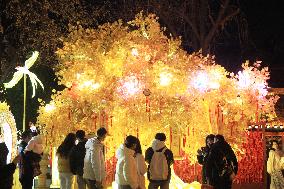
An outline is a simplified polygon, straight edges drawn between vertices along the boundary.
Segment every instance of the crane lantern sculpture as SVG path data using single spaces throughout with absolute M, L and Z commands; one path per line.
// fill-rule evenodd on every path
M 33 91 L 32 95 L 32 99 L 35 95 L 35 90 L 37 89 L 38 83 L 39 83 L 43 90 L 44 88 L 44 87 L 42 83 L 35 74 L 28 70 L 34 65 L 34 64 L 37 59 L 39 55 L 39 51 L 35 51 L 30 58 L 25 61 L 25 65 L 22 67 L 19 66 L 14 69 L 18 70 L 15 72 L 11 81 L 7 83 L 4 83 L 4 87 L 6 88 L 10 88 L 14 87 L 24 76 L 24 99 L 23 118 L 23 130 L 27 129 L 26 128 L 25 126 L 26 110 L 26 91 L 27 85 L 26 80 L 27 74 L 31 82 Z

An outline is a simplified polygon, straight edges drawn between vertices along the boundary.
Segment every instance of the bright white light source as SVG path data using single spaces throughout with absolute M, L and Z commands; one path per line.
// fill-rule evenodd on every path
M 30 129 L 32 132 L 36 132 L 37 130 L 36 126 L 32 124 L 30 127 Z
M 192 83 L 194 88 L 200 90 L 200 91 L 204 91 L 207 90 L 208 84 L 208 75 L 204 72 L 199 72 L 193 80 L 193 82 Z
M 97 89 L 101 86 L 100 85 L 99 83 L 93 83 L 93 81 L 92 80 L 88 80 L 84 82 L 79 86 L 79 90 L 80 88 L 81 90 L 85 88 L 96 90 Z
M 134 47 L 131 51 L 131 54 L 134 56 L 138 56 L 139 54 L 137 49 L 135 48 Z
M 127 98 L 133 96 L 138 93 L 141 92 L 142 92 L 142 86 L 137 77 L 135 76 L 129 76 L 124 79 L 120 80 L 120 82 L 121 86 L 118 89 L 118 91 L 122 94 L 124 98 Z
M 77 73 L 76 76 L 77 79 L 80 79 L 81 75 L 80 73 Z
M 238 84 L 240 88 L 248 88 L 251 84 L 251 80 L 250 76 L 248 72 L 244 71 L 243 72 L 239 71 L 238 74 Z
M 218 82 L 212 82 L 210 83 L 209 84 L 209 88 L 212 89 L 219 89 L 220 85 Z
M 171 83 L 173 76 L 171 73 L 166 72 L 162 72 L 161 74 L 160 72 L 160 85 L 163 86 L 167 86 Z
M 82 86 L 87 87 L 88 87 L 92 85 L 92 81 L 85 81 Z
M 45 107 L 45 111 L 47 112 L 51 112 L 52 111 L 56 108 L 54 104 L 55 103 L 50 103 L 52 104 L 47 104 Z
M 94 83 L 96 84 L 92 84 L 91 86 L 92 90 L 93 88 L 94 90 L 99 88 L 100 86 L 100 84 L 98 83 Z
M 123 88 L 127 89 L 126 90 L 126 94 L 127 93 L 132 96 L 132 95 L 136 94 L 139 90 L 139 84 L 138 80 L 134 79 L 133 80 L 127 81 L 123 84 Z

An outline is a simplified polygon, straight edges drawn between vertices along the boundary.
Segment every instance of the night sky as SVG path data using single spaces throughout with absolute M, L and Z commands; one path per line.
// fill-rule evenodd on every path
M 242 10 L 246 15 L 248 23 L 249 29 L 249 34 L 255 48 L 248 54 L 251 54 L 253 58 L 263 61 L 263 65 L 269 66 L 271 73 L 271 78 L 269 82 L 271 87 L 284 87 L 284 76 L 283 78 L 284 70 L 283 62 L 284 48 L 284 0 L 243 0 L 241 2 L 242 6 Z

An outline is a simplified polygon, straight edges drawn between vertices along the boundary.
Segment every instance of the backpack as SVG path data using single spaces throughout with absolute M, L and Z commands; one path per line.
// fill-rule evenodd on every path
M 236 175 L 234 171 L 235 166 L 234 165 L 234 164 L 230 159 L 228 156 L 230 155 L 228 153 L 227 155 L 222 151 L 219 152 L 223 155 L 222 165 L 220 169 L 219 170 L 219 176 L 222 177 L 227 177 L 232 181 L 233 181 Z
M 154 153 L 151 160 L 149 168 L 150 178 L 152 180 L 167 180 L 168 174 L 168 163 L 165 154 L 164 154 L 167 149 L 166 147 L 160 152 L 154 151 Z
M 229 159 L 225 156 L 223 159 L 223 166 L 220 172 L 219 171 L 219 176 L 222 177 L 229 177 L 231 181 L 232 180 L 233 181 L 236 175 L 235 176 L 234 169 L 234 165 L 232 161 L 228 160 Z

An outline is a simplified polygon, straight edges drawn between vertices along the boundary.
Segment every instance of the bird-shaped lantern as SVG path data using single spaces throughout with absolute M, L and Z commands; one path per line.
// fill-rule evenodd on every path
M 22 67 L 19 66 L 14 69 L 18 70 L 15 72 L 11 81 L 7 83 L 4 83 L 4 87 L 6 88 L 10 88 L 14 87 L 24 76 L 24 102 L 23 121 L 23 130 L 25 130 L 25 126 L 26 108 L 26 76 L 28 75 L 31 82 L 33 91 L 32 95 L 32 99 L 35 95 L 35 90 L 37 89 L 38 83 L 39 83 L 43 90 L 44 88 L 44 87 L 42 83 L 35 74 L 28 70 L 34 65 L 34 64 L 37 59 L 39 55 L 39 51 L 35 51 L 30 58 L 25 61 L 25 65 Z

